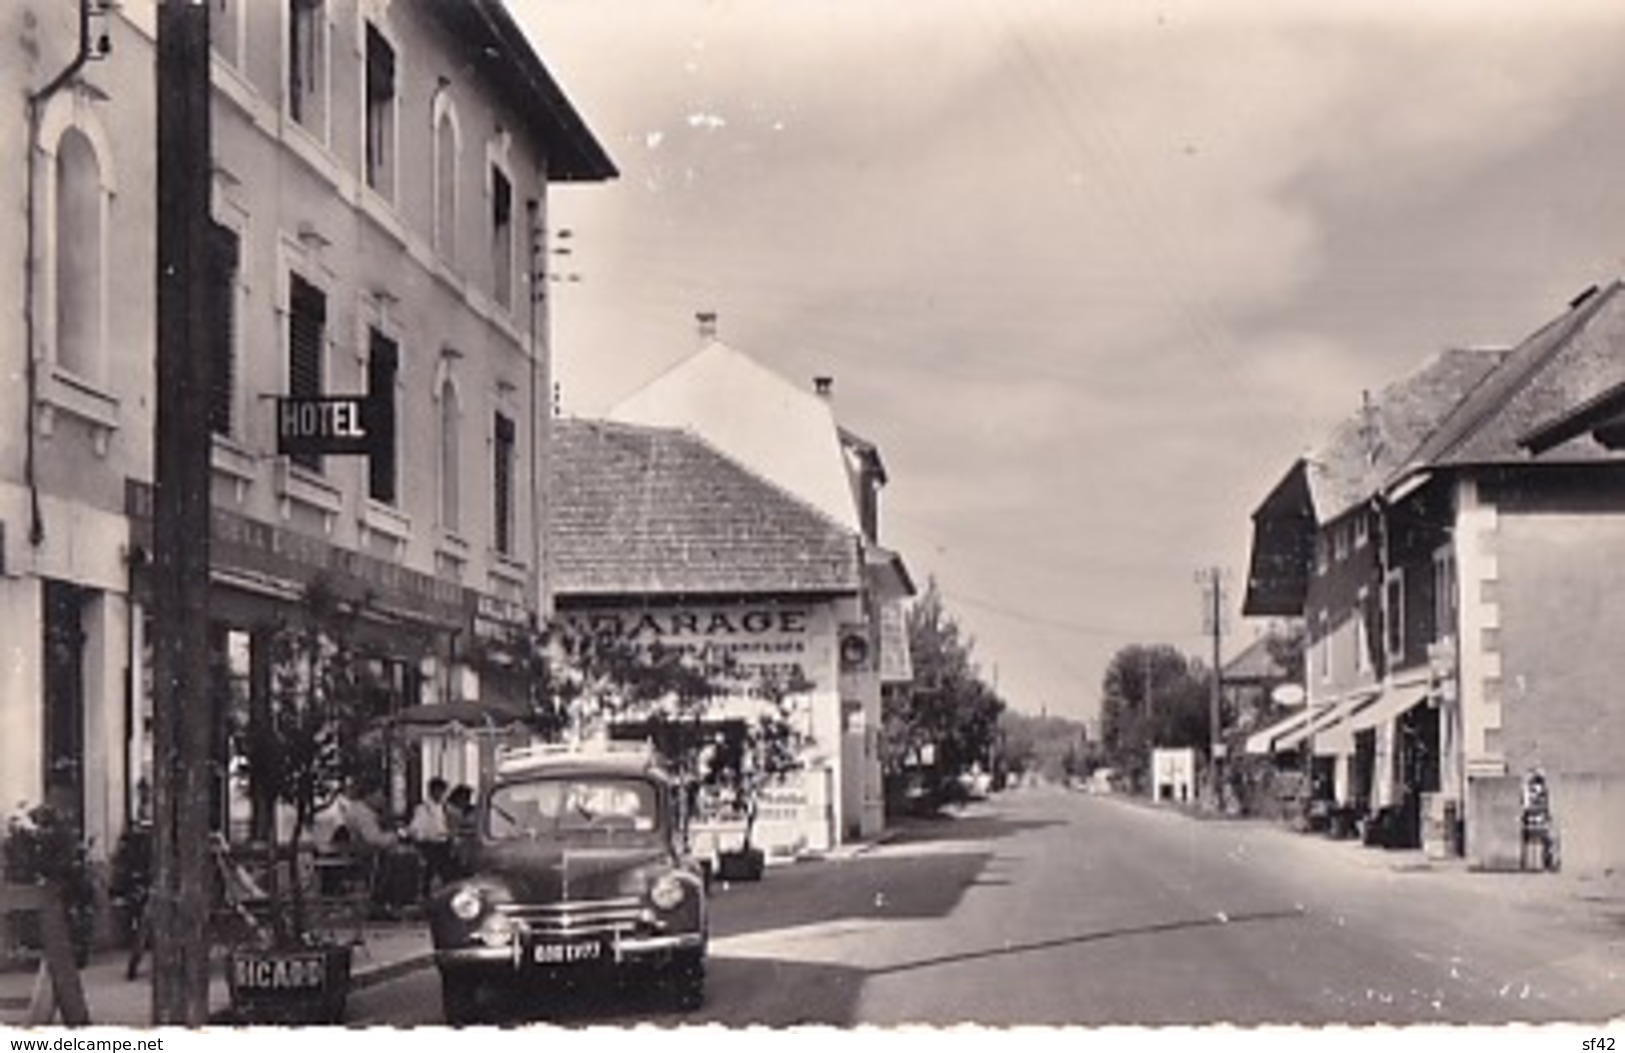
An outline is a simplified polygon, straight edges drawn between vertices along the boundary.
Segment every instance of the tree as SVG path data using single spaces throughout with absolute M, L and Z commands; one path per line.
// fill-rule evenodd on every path
M 984 682 L 973 659 L 973 641 L 962 636 L 958 623 L 947 613 L 935 579 L 929 580 L 925 591 L 908 610 L 906 621 L 914 680 L 909 687 L 888 697 L 883 704 L 883 769 L 892 776 L 921 763 L 929 748 L 939 777 L 953 777 L 976 763 L 987 763 L 991 746 L 997 741 L 999 716 L 1006 706 L 993 689 Z
M 1209 697 L 1211 673 L 1204 664 L 1167 644 L 1145 645 L 1134 644 L 1119 650 L 1110 661 L 1103 679 L 1101 713 L 1102 748 L 1108 764 L 1124 774 L 1137 787 L 1143 787 L 1153 746 L 1206 748 L 1209 743 Z
M 286 858 L 291 879 L 284 885 L 276 880 L 277 868 L 272 867 L 272 896 L 286 901 L 273 919 L 278 943 L 310 943 L 303 887 L 297 876 L 302 837 L 312 828 L 315 815 L 332 801 L 350 779 L 363 769 L 366 745 L 364 665 L 352 645 L 352 633 L 361 605 L 341 601 L 321 580 L 309 585 L 293 617 L 283 621 L 270 636 L 271 687 L 263 715 L 233 730 L 245 746 L 245 774 L 259 799 L 269 799 L 292 811 L 292 833 L 287 845 L 278 844 L 277 823 L 271 824 L 273 858 Z
M 1054 715 L 1035 716 L 1007 709 L 999 717 L 999 729 L 1002 743 L 999 752 L 1003 767 L 1012 774 L 1033 772 L 1048 781 L 1059 782 L 1070 776 L 1086 774 L 1085 767 L 1087 729 L 1081 722 Z

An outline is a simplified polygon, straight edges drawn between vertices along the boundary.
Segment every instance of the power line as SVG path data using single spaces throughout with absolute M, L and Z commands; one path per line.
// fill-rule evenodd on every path
M 994 602 L 962 593 L 944 590 L 939 587 L 940 594 L 947 600 L 1020 622 L 1091 636 L 1128 640 L 1161 639 L 1182 639 L 1204 635 L 1188 631 L 1176 633 L 1142 631 L 1125 628 L 1086 624 L 1063 619 L 1058 619 L 1017 611 Z

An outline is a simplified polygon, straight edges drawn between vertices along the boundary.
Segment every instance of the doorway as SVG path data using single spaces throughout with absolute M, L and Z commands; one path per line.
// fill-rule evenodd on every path
M 45 800 L 65 815 L 82 838 L 84 831 L 85 634 L 82 621 L 90 592 L 66 582 L 45 581 L 43 631 L 43 699 L 44 707 L 43 764 Z

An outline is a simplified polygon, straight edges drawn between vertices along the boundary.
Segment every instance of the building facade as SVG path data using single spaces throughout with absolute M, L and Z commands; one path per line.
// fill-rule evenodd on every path
M 213 492 L 211 604 L 219 683 L 220 824 L 248 818 L 231 804 L 231 722 L 264 695 L 267 636 L 315 580 L 360 605 L 376 717 L 431 699 L 523 695 L 528 686 L 473 660 L 475 641 L 532 625 L 542 607 L 540 486 L 550 384 L 546 308 L 532 279 L 532 260 L 545 259 L 549 183 L 612 179 L 615 168 L 496 0 L 297 0 L 281 3 L 210 3 L 212 160 L 210 269 L 214 382 L 209 401 Z M 8 327 L 0 365 L 12 378 L 0 448 L 0 517 L 6 538 L 0 604 L 6 660 L 0 664 L 0 726 L 9 746 L 0 791 L 8 802 L 38 799 L 60 781 L 102 852 L 141 810 L 150 772 L 150 581 L 154 392 L 156 192 L 155 0 L 131 0 L 107 11 L 87 2 L 92 57 L 76 67 L 80 10 L 72 4 L 10 4 L 0 19 L 30 61 L 6 64 L 0 79 L 30 126 L 0 129 L 31 148 L 0 174 L 9 214 L 5 303 L 28 322 Z M 278 397 L 351 396 L 391 424 L 370 457 L 278 452 Z M 412 792 L 412 771 L 391 769 L 395 797 Z
M 756 822 L 755 843 L 773 856 L 824 851 L 843 840 L 849 784 L 863 785 L 864 768 L 852 763 L 852 681 L 873 666 L 874 656 L 863 621 L 864 557 L 858 536 L 792 495 L 761 478 L 688 431 L 603 421 L 556 420 L 551 481 L 556 616 L 584 633 L 690 655 L 717 674 L 725 696 L 706 701 L 697 713 L 665 713 L 666 722 L 693 723 L 699 739 L 722 744 L 765 713 L 757 685 L 776 684 L 788 689 L 786 718 L 800 759 L 794 771 L 767 786 Z M 648 733 L 659 721 L 654 713 L 620 712 L 608 715 L 627 733 Z
M 1388 457 L 1373 461 L 1356 488 L 1357 511 L 1324 516 L 1296 466 L 1255 515 L 1254 572 L 1247 613 L 1268 614 L 1299 607 L 1310 628 L 1306 683 L 1311 705 L 1306 724 L 1271 737 L 1272 750 L 1307 748 L 1336 770 L 1331 794 L 1339 805 L 1381 825 L 1386 843 L 1422 844 L 1438 854 L 1464 854 L 1476 865 L 1498 869 L 1522 864 L 1522 781 L 1538 771 L 1548 781 L 1563 865 L 1591 873 L 1621 863 L 1609 820 L 1625 802 L 1625 714 L 1610 687 L 1618 672 L 1606 640 L 1619 630 L 1613 555 L 1625 547 L 1625 507 L 1618 498 L 1625 459 L 1583 428 L 1548 437 L 1543 430 L 1604 393 L 1625 343 L 1625 299 L 1617 283 L 1581 296 L 1566 311 L 1508 351 L 1480 352 L 1451 368 L 1448 355 L 1389 390 L 1392 414 L 1413 421 Z M 1349 571 L 1335 603 L 1324 600 L 1340 553 L 1353 560 L 1357 524 L 1340 543 L 1337 530 L 1352 515 L 1364 521 L 1371 556 Z M 1354 621 L 1356 650 L 1340 668 L 1337 621 Z M 1306 551 L 1311 561 L 1294 576 L 1291 566 Z
M 886 690 L 903 690 L 909 664 L 894 653 L 901 634 L 883 629 L 900 622 L 900 607 L 915 591 L 902 557 L 880 544 L 880 492 L 887 478 L 877 446 L 836 422 L 832 378 L 816 378 L 810 387 L 793 383 L 717 338 L 715 315 L 701 313 L 698 350 L 611 408 L 609 417 L 622 422 L 688 430 L 746 468 L 820 512 L 855 537 L 861 554 L 862 586 L 851 609 L 842 615 L 843 638 L 863 641 L 871 657 L 842 669 L 840 689 L 842 703 L 839 829 L 843 838 L 873 837 L 884 826 L 884 791 L 881 768 L 882 697 Z

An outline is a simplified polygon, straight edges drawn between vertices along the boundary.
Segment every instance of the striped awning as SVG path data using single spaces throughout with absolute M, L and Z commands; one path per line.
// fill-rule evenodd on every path
M 1304 726 L 1284 736 L 1276 745 L 1276 751 L 1295 748 L 1307 739 L 1311 739 L 1316 754 L 1323 754 L 1343 752 L 1341 737 L 1349 720 L 1375 702 L 1381 695 L 1380 689 L 1373 688 L 1355 693 L 1329 703 L 1309 706 L 1315 714 Z M 1330 740 L 1323 737 L 1332 732 L 1336 737 Z
M 1245 750 L 1248 754 L 1268 755 L 1278 751 L 1277 742 L 1305 726 L 1312 715 L 1307 707 L 1295 711 L 1250 735 L 1246 741 Z
M 1385 692 L 1376 703 L 1365 708 L 1351 719 L 1351 726 L 1354 731 L 1366 730 L 1387 723 L 1414 707 L 1426 701 L 1429 692 L 1426 684 L 1420 684 Z

